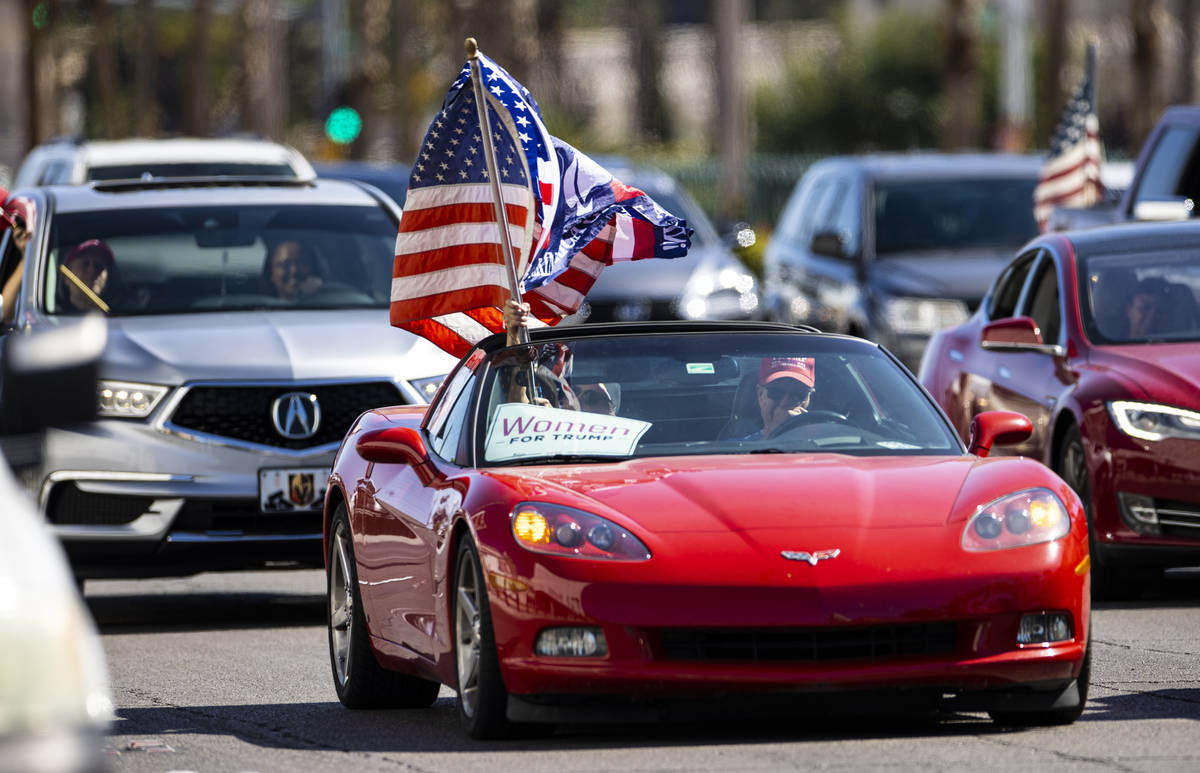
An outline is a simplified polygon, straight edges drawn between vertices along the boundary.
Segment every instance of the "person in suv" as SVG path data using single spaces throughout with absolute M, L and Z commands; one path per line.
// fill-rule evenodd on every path
M 1041 160 L 1033 156 L 915 154 L 833 157 L 814 164 L 799 181 L 778 222 L 764 256 L 765 306 L 771 319 L 866 337 L 883 345 L 915 372 L 930 334 L 966 320 L 1014 249 L 1038 233 L 1031 202 Z

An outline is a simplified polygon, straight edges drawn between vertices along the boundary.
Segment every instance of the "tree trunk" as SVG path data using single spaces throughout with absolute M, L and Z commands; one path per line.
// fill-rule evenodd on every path
M 283 138 L 286 109 L 286 84 L 283 75 L 283 26 L 275 16 L 273 0 L 243 0 L 241 11 L 244 77 L 243 100 L 244 125 L 251 131 L 268 139 L 279 140 Z
M 117 68 L 112 11 L 108 0 L 93 0 L 93 6 L 96 34 L 93 52 L 100 114 L 100 123 L 104 137 L 111 139 L 121 136 L 126 132 L 120 117 L 117 102 Z
M 1038 96 L 1038 108 L 1037 115 L 1038 129 L 1035 141 L 1037 147 L 1044 148 L 1048 146 L 1066 99 L 1062 76 L 1065 60 L 1067 19 L 1070 15 L 1070 0 L 1046 0 L 1042 6 L 1042 25 L 1046 35 L 1047 48 L 1045 70 L 1039 79 L 1042 87 Z
M 642 143 L 662 142 L 668 138 L 669 132 L 660 83 L 662 66 L 661 6 L 659 2 L 644 0 L 627 0 L 631 52 L 630 59 L 633 68 L 635 89 L 633 136 Z M 715 15 L 729 16 L 722 6 L 730 4 L 736 16 L 742 0 L 715 0 L 713 7 Z
M 195 0 L 193 9 L 187 71 L 189 76 L 185 86 L 186 92 L 184 112 L 184 132 L 193 136 L 206 136 L 211 133 L 211 84 L 209 76 L 211 49 L 212 0 Z
M 134 70 L 134 111 L 135 131 L 139 136 L 152 137 L 158 134 L 160 118 L 156 95 L 156 80 L 155 76 L 157 53 L 155 43 L 155 14 L 153 0 L 136 0 L 136 40 Z
M 1131 10 L 1134 43 L 1133 54 L 1133 71 L 1134 79 L 1133 112 L 1131 124 L 1131 147 L 1139 147 L 1161 114 L 1165 102 L 1161 23 L 1163 10 L 1158 0 L 1133 0 Z
M 980 97 L 978 81 L 978 34 L 975 26 L 976 0 L 947 0 L 946 28 L 947 32 L 946 59 L 946 95 L 949 102 L 949 121 L 944 136 L 945 150 L 957 150 L 976 147 L 980 144 L 979 128 L 980 122 Z
M 1197 12 L 1195 0 L 1178 0 L 1179 23 L 1182 29 L 1182 49 L 1178 60 L 1179 72 L 1178 89 L 1171 102 L 1180 104 L 1189 104 L 1193 102 L 1195 94 L 1195 69 Z
M 722 184 L 718 188 L 720 195 L 718 214 L 723 226 L 745 218 L 747 214 L 748 172 L 748 107 L 744 96 L 740 36 L 748 17 L 747 0 L 713 0 L 712 6 L 715 43 L 715 75 L 717 90 L 717 148 L 720 159 Z

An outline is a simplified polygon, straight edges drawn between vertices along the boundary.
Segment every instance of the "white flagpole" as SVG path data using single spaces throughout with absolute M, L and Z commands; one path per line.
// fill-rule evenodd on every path
M 510 239 L 509 226 L 498 175 L 490 123 L 487 116 L 487 107 L 477 43 L 474 38 L 466 38 L 465 45 L 468 59 L 471 69 L 471 77 L 477 108 L 484 152 L 486 168 L 493 195 L 493 205 L 497 223 L 500 229 L 501 244 L 508 270 L 511 297 L 519 303 L 521 299 L 519 279 L 515 257 Z M 520 326 L 519 333 L 521 343 L 529 343 L 528 331 L 525 326 Z

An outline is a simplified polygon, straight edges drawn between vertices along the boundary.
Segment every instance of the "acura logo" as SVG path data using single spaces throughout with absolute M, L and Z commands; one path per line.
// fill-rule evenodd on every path
M 840 553 L 840 549 L 835 548 L 811 552 L 803 551 L 781 551 L 781 555 L 786 559 L 794 561 L 804 561 L 815 567 L 819 561 L 836 558 Z
M 321 414 L 317 396 L 306 392 L 290 392 L 282 395 L 273 402 L 271 409 L 271 417 L 276 431 L 285 438 L 295 440 L 310 438 L 316 433 L 320 424 Z

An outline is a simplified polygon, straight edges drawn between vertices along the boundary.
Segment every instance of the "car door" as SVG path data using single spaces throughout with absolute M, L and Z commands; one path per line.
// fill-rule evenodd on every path
M 433 659 L 439 649 L 435 624 L 436 599 L 440 591 L 434 572 L 434 558 L 445 541 L 452 514 L 459 502 L 458 491 L 436 472 L 438 467 L 452 467 L 453 462 L 435 458 L 447 454 L 453 458 L 473 390 L 474 376 L 469 368 L 461 367 L 452 376 L 430 422 L 426 442 L 435 460 L 418 468 L 405 464 L 371 464 L 358 487 L 372 505 L 360 513 L 362 529 L 355 547 L 360 569 L 359 581 L 367 586 L 363 601 L 379 635 Z

